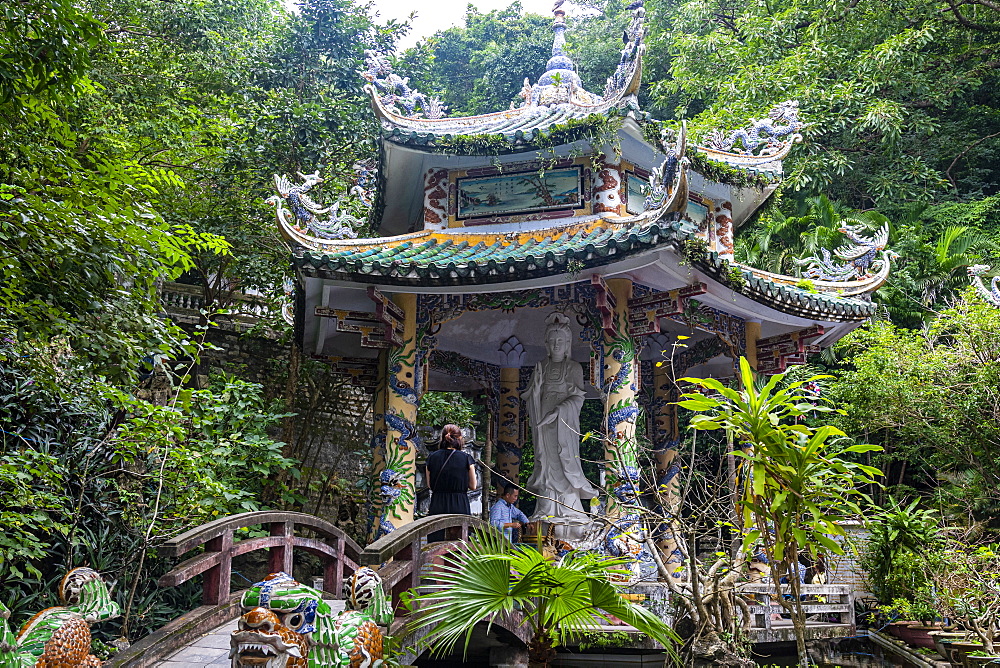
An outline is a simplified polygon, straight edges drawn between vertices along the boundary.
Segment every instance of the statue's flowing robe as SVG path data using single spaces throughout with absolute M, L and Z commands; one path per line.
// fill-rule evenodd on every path
M 547 358 L 536 365 L 526 393 L 535 454 L 534 470 L 526 485 L 527 490 L 539 496 L 535 512 L 531 519 L 564 525 L 581 525 L 589 521 L 583 513 L 582 499 L 590 499 L 598 496 L 598 490 L 588 481 L 583 472 L 580 457 L 580 414 L 585 396 L 582 365 L 569 359 L 557 363 Z M 539 422 L 554 410 L 557 414 L 556 420 L 540 427 Z M 563 506 L 542 496 L 558 500 Z

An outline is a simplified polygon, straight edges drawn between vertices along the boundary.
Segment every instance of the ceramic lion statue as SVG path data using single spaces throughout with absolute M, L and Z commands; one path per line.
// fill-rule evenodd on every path
M 233 668 L 253 666 L 263 668 L 313 668 L 326 667 L 377 668 L 383 664 L 383 636 L 378 624 L 388 624 L 392 617 L 378 574 L 370 568 L 360 568 L 344 584 L 344 596 L 348 609 L 336 615 L 319 590 L 301 584 L 285 573 L 273 573 L 247 591 L 241 599 L 242 606 L 249 609 L 239 620 L 238 629 L 232 633 L 230 654 Z
M 59 598 L 62 605 L 41 610 L 26 622 L 16 637 L 9 629 L 7 622 L 11 612 L 0 603 L 0 664 L 6 668 L 59 668 L 63 666 L 101 667 L 102 661 L 90 653 L 91 645 L 90 625 L 117 617 L 120 613 L 120 607 L 111 600 L 108 588 L 97 572 L 89 568 L 82 567 L 68 571 L 59 585 Z

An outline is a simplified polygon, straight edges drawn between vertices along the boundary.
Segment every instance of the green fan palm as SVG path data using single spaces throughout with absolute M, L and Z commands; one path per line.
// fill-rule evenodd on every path
M 450 556 L 446 564 L 433 570 L 433 583 L 421 586 L 424 593 L 411 598 L 410 605 L 415 612 L 411 628 L 432 627 L 425 640 L 435 654 L 449 653 L 462 639 L 467 650 L 475 625 L 484 621 L 491 625 L 499 618 L 519 611 L 532 633 L 529 645 L 529 666 L 547 666 L 555 657 L 555 648 L 572 642 L 599 622 L 614 616 L 633 626 L 670 649 L 678 637 L 664 621 L 646 609 L 623 598 L 611 578 L 626 572 L 619 569 L 626 560 L 610 558 L 586 552 L 572 552 L 560 560 L 551 561 L 531 547 L 512 544 L 494 531 L 483 531 L 472 536 Z

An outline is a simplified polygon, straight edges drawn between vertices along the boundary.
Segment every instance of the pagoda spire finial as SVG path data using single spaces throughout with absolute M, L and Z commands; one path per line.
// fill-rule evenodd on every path
M 582 85 L 576 71 L 576 65 L 566 52 L 565 47 L 566 42 L 565 33 L 567 26 L 565 19 L 566 12 L 562 7 L 565 0 L 556 0 L 553 9 L 554 18 L 553 27 L 553 38 L 552 55 L 546 65 L 546 71 L 539 79 L 538 84 L 543 85 L 564 85 L 571 89 Z
M 565 21 L 565 10 L 561 9 L 565 0 L 556 0 L 552 10 L 555 17 L 553 25 L 554 37 L 552 52 L 552 56 L 564 56 L 568 57 L 565 51 L 565 31 L 567 27 Z M 546 69 L 553 69 L 549 67 Z

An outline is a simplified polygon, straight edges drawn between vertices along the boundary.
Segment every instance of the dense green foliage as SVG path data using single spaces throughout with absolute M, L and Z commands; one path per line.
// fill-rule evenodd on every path
M 913 483 L 936 496 L 935 504 L 957 518 L 978 519 L 994 517 L 1000 505 L 1000 396 L 1000 311 L 971 295 L 941 313 L 926 330 L 908 330 L 881 323 L 850 335 L 841 346 L 851 365 L 831 387 L 829 393 L 847 409 L 841 426 L 874 442 L 885 444 L 886 469 L 891 483 Z
M 869 589 L 880 601 L 891 602 L 902 600 L 912 608 L 912 603 L 925 601 L 932 598 L 931 581 L 924 566 L 927 556 L 940 542 L 938 531 L 938 515 L 927 509 L 919 509 L 917 499 L 904 506 L 894 502 L 872 518 L 869 537 L 863 548 L 861 564 L 867 575 Z M 928 619 L 927 615 L 917 618 Z
M 805 617 L 799 593 L 799 554 L 808 554 L 814 561 L 820 553 L 845 554 L 843 521 L 861 515 L 861 504 L 867 500 L 863 489 L 874 483 L 882 471 L 856 461 L 856 454 L 882 449 L 877 445 L 849 444 L 842 430 L 827 424 L 814 427 L 803 421 L 806 416 L 832 413 L 835 409 L 823 403 L 814 404 L 804 386 L 823 377 L 784 384 L 785 374 L 773 374 L 761 388 L 756 387 L 753 371 L 745 358 L 739 358 L 739 390 L 728 387 L 716 379 L 681 378 L 706 392 L 683 394 L 678 405 L 698 413 L 690 420 L 693 430 L 725 430 L 733 442 L 743 444 L 734 454 L 740 460 L 741 484 L 738 500 L 742 513 L 743 549 L 752 554 L 761 552 L 770 566 L 776 597 L 792 616 L 800 665 L 807 668 L 810 664 L 806 648 Z M 791 584 L 791 602 L 782 594 L 780 582 L 783 577 Z
M 339 481 L 299 480 L 299 463 L 288 455 L 299 450 L 275 438 L 279 431 L 304 439 L 286 424 L 288 406 L 304 404 L 289 390 L 282 407 L 273 406 L 260 385 L 221 375 L 204 384 L 198 357 L 206 345 L 200 331 L 184 330 L 164 318 L 158 289 L 167 280 L 201 284 L 207 325 L 238 289 L 257 288 L 275 303 L 286 268 L 286 252 L 262 203 L 274 173 L 321 170 L 331 195 L 346 188 L 354 160 L 372 155 L 371 128 L 358 75 L 366 46 L 387 50 L 402 26 L 374 24 L 366 8 L 349 0 L 312 0 L 292 14 L 277 0 L 223 0 L 164 2 L 153 0 L 29 0 L 5 4 L 0 14 L 0 339 L 0 598 L 14 611 L 14 625 L 54 601 L 55 582 L 67 568 L 88 564 L 108 577 L 125 612 L 121 633 L 134 639 L 195 605 L 193 586 L 159 591 L 154 582 L 170 565 L 156 554 L 158 544 L 186 529 L 220 515 L 302 503 L 298 490 L 342 488 Z
M 777 1 L 735 5 L 727 0 L 691 0 L 675 3 L 654 3 L 651 53 L 658 62 L 651 66 L 665 73 L 652 84 L 652 94 L 665 111 L 692 117 L 694 132 L 716 126 L 735 127 L 784 99 L 798 99 L 806 122 L 805 143 L 790 162 L 792 187 L 824 193 L 858 207 L 893 208 L 905 202 L 932 200 L 950 193 L 969 198 L 995 192 L 998 174 L 990 156 L 998 148 L 997 47 L 999 14 L 992 2 L 953 3 L 936 0 L 813 2 Z
M 20 618 L 52 603 L 56 591 L 48 583 L 61 577 L 65 569 L 86 563 L 123 584 L 114 591 L 127 616 L 122 620 L 133 634 L 151 631 L 177 614 L 168 601 L 191 594 L 187 589 L 167 592 L 155 589 L 155 576 L 166 565 L 154 555 L 156 545 L 194 525 L 222 515 L 261 509 L 263 486 L 270 477 L 295 465 L 281 454 L 283 444 L 268 436 L 267 430 L 280 416 L 263 403 L 259 386 L 230 378 L 220 378 L 206 390 L 176 389 L 167 405 L 155 405 L 89 374 L 85 359 L 57 342 L 41 348 L 29 347 L 6 338 L 0 346 L 0 482 L 4 503 L 0 515 L 5 528 L 0 541 L 0 584 L 4 601 Z M 179 607 L 192 605 L 188 598 Z
M 464 428 L 475 426 L 476 408 L 472 401 L 459 392 L 435 392 L 431 391 L 423 394 L 421 398 L 417 420 L 418 425 L 440 428 L 447 424 L 454 424 Z

